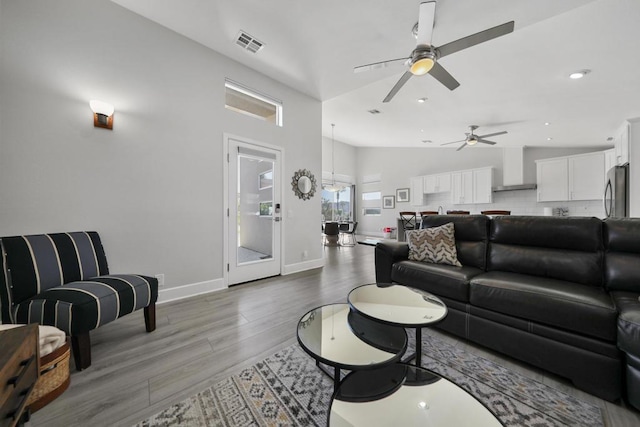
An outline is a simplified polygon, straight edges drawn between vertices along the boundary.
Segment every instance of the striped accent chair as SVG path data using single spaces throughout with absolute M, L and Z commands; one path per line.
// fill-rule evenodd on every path
M 143 309 L 147 333 L 155 330 L 155 305 L 158 294 L 158 282 L 156 278 L 132 274 L 109 274 L 106 256 L 98 233 L 90 231 L 5 237 L 0 239 L 2 272 L 0 276 L 0 308 L 3 323 L 25 324 L 32 323 L 54 326 L 62 330 L 71 337 L 74 358 L 78 371 L 91 365 L 90 331 L 138 309 Z

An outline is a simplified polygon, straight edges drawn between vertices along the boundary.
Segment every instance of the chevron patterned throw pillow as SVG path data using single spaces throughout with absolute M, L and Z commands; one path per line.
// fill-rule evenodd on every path
M 429 263 L 446 264 L 456 266 L 461 266 L 461 263 L 458 261 L 454 234 L 454 224 L 451 222 L 441 226 L 409 231 L 406 232 L 407 240 L 409 248 L 409 260 L 429 262 Z

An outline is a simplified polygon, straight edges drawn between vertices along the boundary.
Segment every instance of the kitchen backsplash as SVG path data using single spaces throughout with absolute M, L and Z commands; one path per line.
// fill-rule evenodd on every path
M 478 214 L 484 210 L 510 210 L 512 215 L 545 215 L 545 207 L 552 208 L 554 216 L 566 211 L 566 216 L 585 216 L 601 218 L 605 217 L 604 209 L 602 200 L 584 201 L 542 202 L 537 202 L 537 192 L 533 190 L 519 190 L 515 191 L 493 192 L 493 203 L 487 204 L 452 204 L 450 192 L 425 195 L 425 206 L 416 207 L 416 211 L 437 210 L 441 206 L 445 212 L 449 210 L 468 210 L 472 214 Z

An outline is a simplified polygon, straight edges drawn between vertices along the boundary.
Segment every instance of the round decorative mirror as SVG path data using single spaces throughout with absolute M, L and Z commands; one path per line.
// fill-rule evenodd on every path
M 314 196 L 316 189 L 316 181 L 314 175 L 309 171 L 305 169 L 302 169 L 295 172 L 291 182 L 292 188 L 294 192 L 300 199 L 307 200 Z

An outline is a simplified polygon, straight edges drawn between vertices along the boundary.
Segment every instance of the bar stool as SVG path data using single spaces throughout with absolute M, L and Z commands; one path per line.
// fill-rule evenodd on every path
M 511 213 L 511 211 L 507 210 L 485 210 L 480 212 L 482 213 L 480 214 L 487 215 L 510 215 Z
M 469 215 L 470 213 L 470 211 L 458 210 L 447 210 L 446 214 L 447 213 L 449 215 Z

